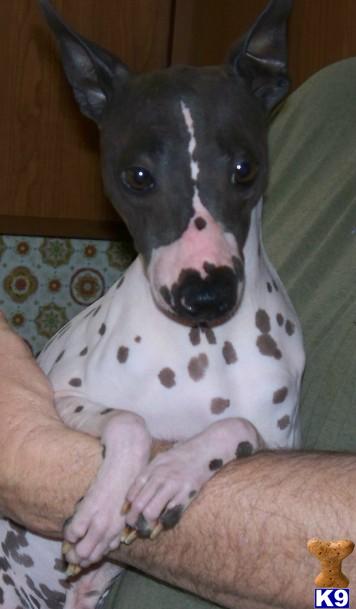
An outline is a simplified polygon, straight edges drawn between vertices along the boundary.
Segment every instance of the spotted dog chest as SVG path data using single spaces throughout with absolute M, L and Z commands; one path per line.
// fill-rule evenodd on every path
M 100 405 L 103 416 L 112 408 L 133 411 L 141 415 L 154 436 L 178 440 L 195 435 L 217 420 L 230 417 L 244 417 L 254 424 L 268 444 L 273 447 L 295 445 L 295 415 L 301 368 L 299 326 L 294 313 L 274 279 L 263 281 L 257 298 L 250 299 L 248 289 L 237 314 L 226 323 L 214 328 L 185 326 L 173 321 L 159 311 L 153 302 L 142 269 L 142 262 L 138 258 L 120 282 L 113 286 L 105 296 L 77 318 L 57 336 L 40 357 L 40 364 L 49 375 L 58 395 L 75 395 L 79 403 L 73 405 L 73 416 L 85 416 L 80 403 L 86 398 Z

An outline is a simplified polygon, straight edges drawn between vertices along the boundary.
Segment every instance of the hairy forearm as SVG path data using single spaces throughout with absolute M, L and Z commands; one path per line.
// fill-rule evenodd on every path
M 101 452 L 99 442 L 88 436 L 67 430 L 59 422 L 57 426 L 53 424 L 44 426 L 39 423 L 36 428 L 30 429 L 21 446 L 21 457 L 15 454 L 16 449 L 6 451 L 8 477 L 0 482 L 0 512 L 36 532 L 52 536 L 61 536 L 64 520 L 73 513 L 74 507 L 79 498 L 84 495 L 101 462 Z
M 354 516 L 356 508 L 356 455 L 289 453 L 261 453 L 225 468 L 209 482 L 187 511 L 178 527 L 161 535 L 156 541 L 138 540 L 128 547 L 122 547 L 114 555 L 121 560 L 170 583 L 182 587 L 225 606 L 241 609 L 281 608 L 286 609 L 309 609 L 313 602 L 314 577 L 318 574 L 318 563 L 308 552 L 306 546 L 307 540 L 315 536 L 327 539 L 356 538 L 356 524 Z M 345 570 L 352 583 L 356 584 L 356 563 L 351 559 L 345 561 Z
M 54 407 L 53 394 L 50 384 L 33 359 L 28 349 L 20 338 L 10 331 L 0 312 L 0 455 L 0 514 L 7 516 L 39 533 L 56 536 L 61 535 L 64 520 L 73 513 L 76 502 L 83 496 L 96 475 L 102 461 L 102 451 L 99 440 L 83 433 L 69 429 L 61 422 Z M 166 442 L 155 441 L 152 445 L 152 456 L 170 445 Z
M 28 350 L 20 339 L 9 330 L 1 315 L 0 317 L 0 411 L 1 415 L 0 438 L 1 456 L 0 479 L 0 512 L 37 531 L 55 535 L 61 530 L 64 518 L 70 514 L 77 499 L 84 494 L 101 461 L 99 441 L 84 434 L 80 434 L 65 428 L 59 419 L 54 408 L 52 390 L 45 376 L 41 373 Z
M 0 443 L 3 447 L 4 460 L 0 472 L 7 475 L 0 476 L 0 512 L 36 532 L 51 536 L 61 536 L 65 519 L 73 514 L 76 503 L 86 492 L 90 484 L 94 479 L 102 461 L 102 448 L 98 439 L 66 428 L 61 422 L 54 419 L 50 421 L 45 417 L 38 417 L 30 422 L 21 424 L 21 432 L 16 428 L 9 436 L 10 445 L 3 443 L 0 431 Z M 153 455 L 166 447 L 166 443 L 154 442 L 152 448 Z

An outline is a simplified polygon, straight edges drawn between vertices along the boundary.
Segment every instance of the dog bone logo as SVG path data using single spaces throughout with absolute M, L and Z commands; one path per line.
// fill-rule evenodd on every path
M 307 548 L 312 555 L 319 559 L 321 566 L 321 571 L 315 579 L 315 584 L 320 588 L 345 588 L 349 585 L 349 580 L 341 571 L 342 560 L 353 552 L 355 544 L 350 540 L 324 541 L 318 538 L 311 538 L 307 544 Z

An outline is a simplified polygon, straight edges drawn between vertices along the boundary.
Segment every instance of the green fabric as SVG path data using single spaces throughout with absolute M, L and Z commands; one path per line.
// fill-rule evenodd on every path
M 302 322 L 307 358 L 302 397 L 303 445 L 307 449 L 356 451 L 356 190 L 356 58 L 335 64 L 318 73 L 291 96 L 276 119 L 270 134 L 271 174 L 270 187 L 265 209 L 264 233 L 267 249 L 285 284 Z
M 289 98 L 273 122 L 270 135 L 271 161 L 271 175 L 269 191 L 265 206 L 264 229 L 266 247 L 287 288 L 301 320 L 304 331 L 307 361 L 302 400 L 303 440 L 305 448 L 324 450 L 356 450 L 356 146 L 356 58 L 328 67 L 309 80 Z M 105 609 L 205 609 L 218 607 L 186 593 L 159 583 L 144 575 L 128 571 L 114 588 Z
M 174 588 L 138 572 L 129 570 L 119 578 L 118 583 L 114 585 L 114 589 L 105 605 L 105 609 L 216 609 L 220 609 L 218 605 L 211 603 L 177 588 Z

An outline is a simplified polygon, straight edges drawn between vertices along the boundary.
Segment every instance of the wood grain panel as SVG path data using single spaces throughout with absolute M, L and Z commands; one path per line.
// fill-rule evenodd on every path
M 250 26 L 256 17 L 266 4 L 266 0 L 176 0 L 172 54 L 172 63 L 191 63 L 195 65 L 214 65 L 223 61 L 233 41 L 237 40 Z
M 342 59 L 356 55 L 356 0 L 296 0 L 290 24 L 290 68 L 295 88 L 308 77 L 323 67 Z
M 356 55 L 356 0 L 294 0 L 294 7 L 290 23 L 289 45 L 290 49 L 290 69 L 294 88 L 322 67 L 344 58 Z M 176 0 L 175 28 L 172 49 L 172 63 L 190 63 L 201 65 L 221 63 L 224 59 L 231 44 L 241 36 L 251 25 L 259 13 L 267 5 L 267 0 L 183 0 Z
M 96 126 L 80 115 L 62 71 L 54 41 L 34 0 L 0 1 L 0 76 L 1 82 L 0 113 L 0 232 L 5 233 L 113 237 L 116 233 L 117 216 L 104 196 L 101 182 L 98 155 L 98 137 Z M 55 0 L 54 4 L 65 18 L 85 36 L 110 49 L 135 70 L 143 71 L 167 65 L 171 22 L 171 0 L 73 0 Z

